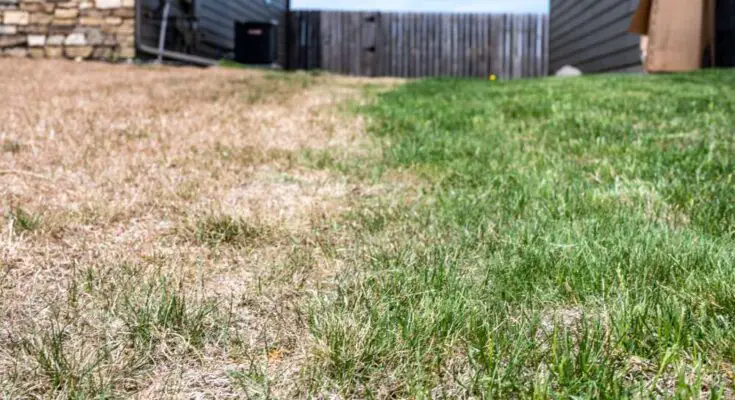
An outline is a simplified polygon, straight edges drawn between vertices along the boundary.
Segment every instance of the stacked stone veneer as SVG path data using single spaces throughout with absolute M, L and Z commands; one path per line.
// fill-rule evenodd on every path
M 15 57 L 88 59 L 127 59 L 135 56 L 135 0 L 0 0 L 0 56 Z

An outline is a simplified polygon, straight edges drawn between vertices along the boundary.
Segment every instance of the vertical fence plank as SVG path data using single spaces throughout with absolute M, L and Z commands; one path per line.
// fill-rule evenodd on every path
M 362 22 L 363 26 L 362 35 L 362 50 L 363 58 L 362 62 L 365 76 L 376 76 L 377 62 L 376 54 L 377 48 L 376 44 L 377 24 L 377 16 L 372 11 L 364 14 Z
M 416 77 L 416 58 L 417 54 L 416 49 L 416 41 L 417 37 L 416 30 L 416 15 L 412 13 L 407 16 L 408 20 L 408 24 L 407 24 L 409 40 L 407 67 L 408 71 L 407 75 L 410 77 Z
M 543 22 L 543 29 L 544 35 L 542 55 L 543 59 L 542 65 L 543 67 L 543 76 L 546 76 L 550 74 L 549 67 L 549 41 L 550 37 L 549 30 L 549 16 L 545 14 L 542 18 Z
M 468 26 L 468 14 L 460 14 L 460 23 L 459 28 L 460 34 L 460 38 L 459 42 L 461 53 L 459 60 L 459 76 L 468 76 L 469 52 L 469 41 L 467 28 Z
M 475 29 L 476 47 L 477 51 L 476 60 L 477 58 L 476 76 L 480 78 L 484 77 L 486 73 L 486 67 L 485 54 L 488 47 L 486 43 L 483 38 L 483 29 L 486 24 L 486 15 L 478 15 L 477 18 L 477 24 Z
M 535 27 L 534 29 L 535 33 L 533 38 L 535 43 L 534 64 L 534 77 L 542 76 L 542 70 L 541 65 L 542 61 L 541 57 L 542 51 L 543 28 L 542 21 L 542 16 L 536 15 L 533 22 Z
M 503 37 L 503 43 L 502 47 L 503 53 L 501 59 L 503 63 L 504 79 L 512 79 L 512 59 L 511 57 L 512 37 L 511 33 L 513 28 L 513 20 L 512 15 L 504 15 L 503 18 L 504 22 Z
M 521 76 L 521 44 L 523 40 L 523 18 L 518 15 L 513 15 L 513 30 L 512 35 L 513 45 L 511 49 L 511 62 L 513 70 L 513 80 Z
M 481 77 L 484 75 L 483 68 L 484 61 L 483 56 L 486 46 L 482 41 L 482 36 L 481 31 L 484 19 L 484 15 L 475 15 L 475 22 L 473 31 L 475 54 L 475 60 L 474 75 L 472 76 Z
M 440 17 L 440 30 L 441 52 L 439 67 L 438 71 L 438 75 L 443 76 L 448 75 L 448 61 L 450 58 L 450 47 L 449 26 L 449 16 L 443 13 Z
M 460 15 L 456 14 L 452 16 L 452 46 L 453 50 L 452 63 L 452 76 L 459 76 L 459 59 L 460 55 L 459 36 L 460 25 L 461 23 L 460 19 L 461 19 Z
M 329 48 L 325 50 L 324 58 L 326 61 L 325 69 L 329 71 L 337 71 L 339 67 L 338 59 L 336 59 L 336 54 L 338 54 L 340 44 L 337 29 L 337 14 L 334 12 L 324 12 L 324 16 L 323 20 L 326 26 L 323 28 L 328 32 L 330 43 Z
M 480 78 L 486 78 L 490 73 L 490 61 L 492 45 L 489 39 L 491 28 L 490 24 L 491 20 L 489 15 L 483 15 L 481 18 L 481 22 L 479 27 L 480 41 L 480 47 L 481 51 L 480 58 Z
M 403 76 L 410 78 L 413 71 L 413 66 L 411 65 L 411 61 L 413 58 L 413 30 L 411 14 L 403 14 L 403 33 L 406 37 L 406 40 L 404 42 L 404 50 L 402 55 L 403 65 Z
M 432 66 L 433 58 L 432 54 L 435 48 L 434 27 L 432 23 L 433 21 L 433 14 L 426 14 L 424 17 L 424 23 L 426 35 L 426 41 L 424 62 L 425 64 L 424 70 L 425 76 L 432 76 Z
M 484 42 L 482 32 L 486 19 L 486 15 L 476 15 L 475 38 L 475 44 L 477 52 L 476 57 L 476 61 L 475 76 L 482 78 L 485 74 L 485 64 L 484 55 L 487 49 L 487 44 Z
M 413 65 L 413 76 L 417 77 L 421 77 L 421 42 L 422 38 L 421 33 L 421 14 L 413 14 L 412 17 L 413 19 L 411 24 L 413 27 L 413 46 L 411 50 L 413 51 L 413 56 L 411 64 Z
M 535 23 L 535 19 L 534 15 L 529 15 L 525 18 L 527 18 L 527 30 L 526 35 L 527 51 L 526 49 L 527 67 L 525 77 L 531 77 L 535 76 L 534 70 L 535 62 L 534 55 L 535 57 L 535 40 L 536 34 Z
M 521 70 L 519 77 L 523 77 L 526 76 L 528 69 L 528 52 L 529 48 L 528 41 L 528 30 L 529 32 L 528 15 L 522 15 L 523 27 L 522 36 L 521 49 L 522 53 L 521 60 L 522 65 Z
M 430 54 L 432 42 L 431 33 L 430 19 L 430 15 L 426 14 L 422 14 L 421 18 L 422 34 L 421 46 L 422 50 L 421 65 L 421 77 L 430 76 Z
M 503 45 L 503 53 L 502 58 L 504 65 L 503 67 L 506 79 L 512 79 L 512 37 L 513 21 L 512 15 L 506 15 L 502 18 L 504 18 Z
M 343 43 L 343 53 L 341 54 L 342 72 L 344 74 L 350 74 L 351 72 L 353 56 L 352 53 L 352 41 L 354 40 L 350 32 L 351 20 L 350 13 L 342 12 L 341 15 L 341 26 L 340 24 L 341 39 Z
M 442 15 L 434 15 L 433 20 L 435 43 L 436 45 L 434 51 L 433 69 L 432 76 L 441 76 L 442 48 L 442 42 L 443 38 L 442 33 Z
M 377 65 L 375 73 L 375 76 L 385 76 L 385 63 L 387 44 L 386 36 L 387 38 L 386 25 L 383 20 L 383 13 L 376 13 L 375 17 L 376 19 L 376 41 L 375 39 L 376 52 L 375 56 Z
M 352 43 L 352 59 L 351 70 L 353 75 L 362 75 L 362 71 L 361 71 L 363 55 L 362 46 L 362 13 L 351 13 L 350 20 L 351 25 L 350 30 L 353 39 L 349 41 Z
M 402 23 L 401 14 L 396 13 L 392 15 L 393 24 L 392 29 L 394 41 L 392 65 L 392 76 L 402 76 L 401 73 L 400 57 L 402 53 L 403 46 L 402 39 Z
M 543 42 L 544 38 L 543 27 L 543 16 L 535 16 L 534 24 L 536 33 L 534 37 L 535 43 L 535 56 L 534 75 L 538 77 L 543 75 L 543 70 L 542 66 L 543 58 L 542 56 L 543 52 Z
M 539 33 L 538 42 L 538 67 L 537 65 L 538 72 L 537 76 L 544 76 L 544 62 L 546 62 L 544 56 L 544 42 L 546 39 L 546 28 L 544 24 L 544 17 L 542 16 L 538 18 L 538 29 Z
M 523 65 L 521 74 L 521 78 L 527 76 L 529 69 L 529 62 L 530 46 L 529 42 L 530 22 L 528 15 L 524 15 L 523 18 L 524 23 L 523 38 L 522 47 L 523 53 L 523 57 L 522 59 Z
M 466 41 L 465 45 L 467 49 L 466 66 L 465 72 L 467 77 L 471 77 L 475 75 L 476 65 L 475 45 L 474 32 L 475 20 L 474 15 L 468 14 L 466 18 Z
M 477 39 L 476 35 L 477 29 L 477 18 L 476 14 L 468 14 L 468 25 L 467 29 L 468 33 L 468 53 L 469 55 L 468 60 L 467 77 L 473 77 L 477 76 L 477 72 L 478 68 L 477 64 L 478 60 L 477 57 L 478 53 L 477 48 Z
M 332 40 L 331 32 L 329 30 L 328 20 L 329 12 L 319 12 L 320 24 L 320 34 L 322 38 L 321 59 L 321 64 L 323 69 L 327 70 L 331 69 L 330 61 L 328 56 L 331 52 Z
M 321 53 L 323 38 L 321 35 L 320 16 L 318 11 L 316 11 L 311 14 L 310 18 L 313 25 L 312 34 L 312 38 L 313 42 L 312 49 L 313 53 L 311 57 L 313 65 L 311 68 L 316 69 L 322 69 L 321 57 Z
M 460 50 L 460 55 L 458 61 L 459 72 L 458 73 L 459 76 L 466 76 L 466 73 L 468 61 L 468 50 L 467 30 L 466 32 L 467 24 L 467 15 L 463 13 L 459 15 L 459 23 L 458 27 L 459 33 L 459 38 L 458 43 Z
M 419 77 L 425 76 L 424 73 L 425 62 L 424 61 L 425 53 L 426 37 L 424 21 L 424 14 L 415 14 L 416 34 L 416 49 L 417 53 L 416 60 L 416 76 Z
M 490 27 L 490 68 L 490 72 L 499 77 L 503 77 L 502 58 L 503 25 L 503 17 L 500 15 L 491 16 Z

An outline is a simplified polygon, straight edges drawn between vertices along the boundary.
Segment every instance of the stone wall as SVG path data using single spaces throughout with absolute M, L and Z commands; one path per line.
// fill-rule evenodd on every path
M 135 0 L 0 0 L 0 55 L 14 57 L 87 59 L 88 58 L 111 60 L 133 58 L 135 54 Z

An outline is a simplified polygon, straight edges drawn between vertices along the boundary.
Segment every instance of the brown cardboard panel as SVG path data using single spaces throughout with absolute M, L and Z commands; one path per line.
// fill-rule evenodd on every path
M 705 29 L 705 2 L 710 0 L 653 0 L 650 15 L 648 32 L 649 36 L 649 45 L 646 69 L 651 72 L 675 72 L 696 70 L 700 68 L 704 50 L 703 33 Z
M 702 37 L 703 49 L 709 49 L 709 65 L 712 66 L 715 64 L 716 42 L 716 7 L 715 0 L 705 0 L 703 16 L 704 20 L 703 22 Z
M 649 27 L 650 14 L 653 0 L 641 0 L 632 21 L 631 25 L 628 30 L 632 33 L 643 35 L 648 35 Z

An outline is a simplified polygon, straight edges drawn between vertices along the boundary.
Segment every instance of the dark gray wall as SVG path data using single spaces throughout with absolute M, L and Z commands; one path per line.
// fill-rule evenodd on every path
M 550 9 L 549 66 L 551 74 L 565 65 L 574 65 L 585 73 L 615 71 L 634 69 L 641 66 L 639 36 L 627 32 L 633 16 L 638 4 L 638 0 L 551 0 Z
M 716 62 L 717 66 L 726 67 L 735 67 L 735 0 L 717 0 L 716 19 Z
M 236 21 L 270 22 L 275 21 L 282 25 L 285 20 L 286 0 L 174 0 L 166 38 L 166 49 L 217 59 L 230 56 L 234 48 L 234 26 Z M 141 28 L 141 38 L 146 45 L 157 46 L 160 27 L 161 13 L 165 0 L 140 0 L 144 2 Z

